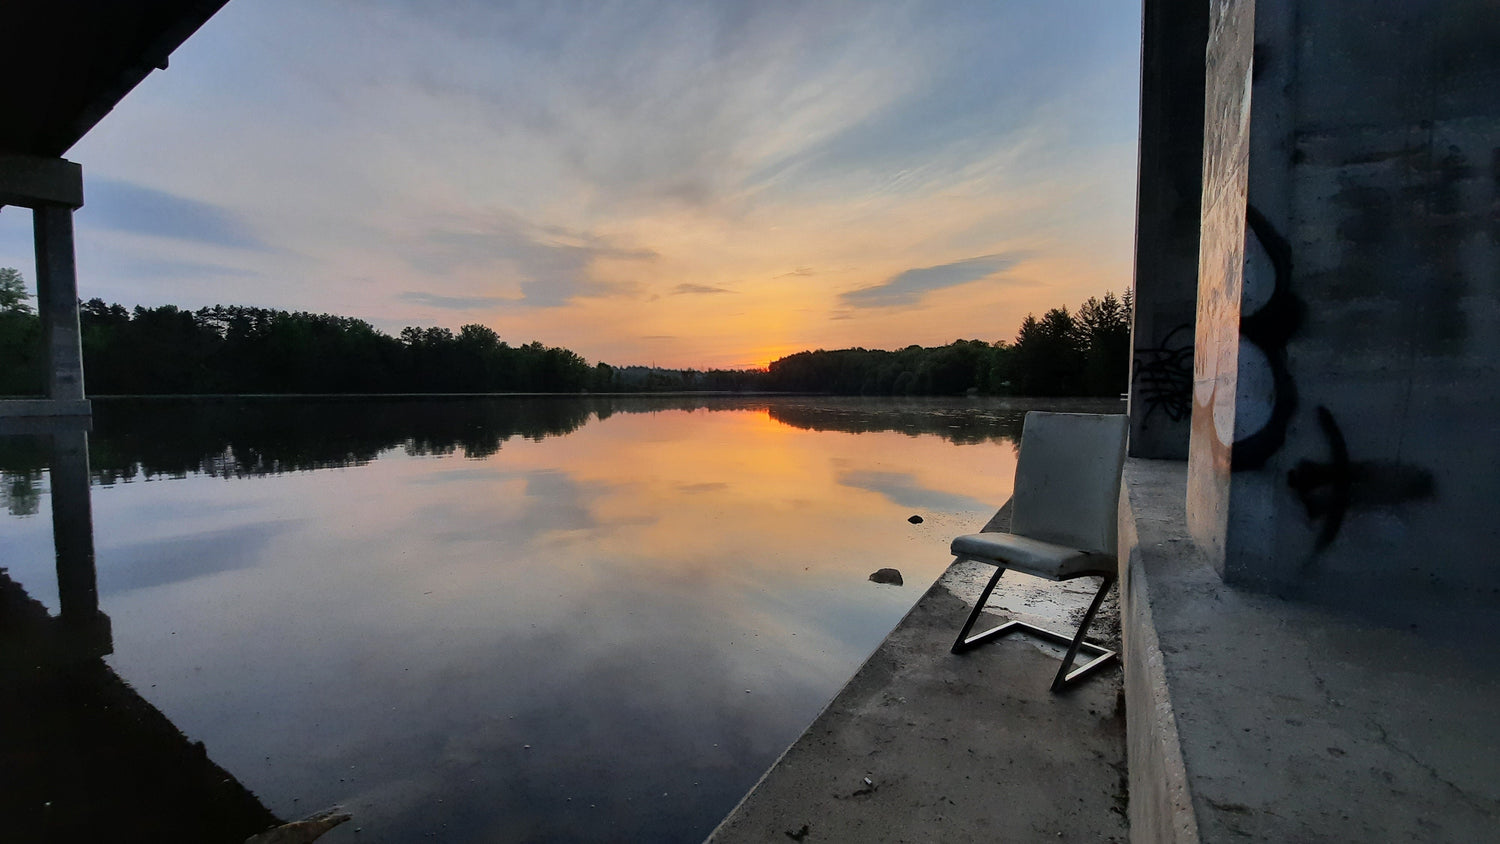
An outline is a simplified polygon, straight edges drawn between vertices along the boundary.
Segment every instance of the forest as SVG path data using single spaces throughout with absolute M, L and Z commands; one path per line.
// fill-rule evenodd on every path
M 483 324 L 465 324 L 457 332 L 442 327 L 407 327 L 393 337 L 356 318 L 252 307 L 215 305 L 192 311 L 170 305 L 130 308 L 96 299 L 81 303 L 80 317 L 86 386 L 90 395 L 436 393 L 553 393 L 697 391 L 814 393 L 848 395 L 945 395 L 1108 396 L 1126 390 L 1130 360 L 1131 297 L 1109 293 L 1088 299 L 1074 313 L 1061 306 L 1024 319 L 1012 340 L 957 340 L 947 346 L 803 351 L 774 361 L 764 370 L 682 370 L 590 363 L 573 351 L 535 341 L 513 346 Z M 42 390 L 41 328 L 19 271 L 0 267 L 0 395 L 36 395 Z

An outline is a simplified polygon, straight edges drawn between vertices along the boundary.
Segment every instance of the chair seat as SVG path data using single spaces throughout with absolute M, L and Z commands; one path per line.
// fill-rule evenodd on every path
M 1117 561 L 1109 555 L 1066 547 L 1010 533 L 991 532 L 959 536 L 951 542 L 951 553 L 958 557 L 987 562 L 1050 580 L 1059 581 L 1089 575 L 1114 577 L 1117 572 Z

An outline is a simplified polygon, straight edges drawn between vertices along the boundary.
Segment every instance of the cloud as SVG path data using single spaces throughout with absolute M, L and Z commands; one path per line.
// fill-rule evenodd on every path
M 698 284 L 684 283 L 675 287 L 672 294 L 704 294 L 733 293 L 734 291 L 724 288 Z
M 775 278 L 798 277 L 803 277 L 815 275 L 816 273 L 811 267 L 798 267 L 791 271 L 775 276 Z
M 267 245 L 253 233 L 251 227 L 231 212 L 219 206 L 124 181 L 93 177 L 86 182 L 86 206 L 80 214 L 80 221 L 100 228 L 241 249 L 267 250 Z
M 658 255 L 649 249 L 619 247 L 601 236 L 554 227 L 539 227 L 511 215 L 493 214 L 489 218 L 427 231 L 408 260 L 417 270 L 444 277 L 460 269 L 480 269 L 519 283 L 520 297 L 436 297 L 465 303 L 466 307 L 482 304 L 514 303 L 534 307 L 560 307 L 577 298 L 606 296 L 624 288 L 620 285 L 602 281 L 593 276 L 594 265 L 601 260 L 651 261 Z
M 419 291 L 406 291 L 395 297 L 401 301 L 443 309 L 462 311 L 476 310 L 512 302 L 517 300 L 494 296 L 446 296 Z
M 858 308 L 902 306 L 915 304 L 929 292 L 987 278 L 1012 267 L 1024 256 L 1017 254 L 996 253 L 936 266 L 910 269 L 896 275 L 880 284 L 842 293 L 840 299 L 844 305 Z
M 867 471 L 847 471 L 840 473 L 838 480 L 840 485 L 867 490 L 881 495 L 899 506 L 917 509 L 940 511 L 984 511 L 988 505 L 981 501 L 965 496 L 925 487 L 911 473 Z

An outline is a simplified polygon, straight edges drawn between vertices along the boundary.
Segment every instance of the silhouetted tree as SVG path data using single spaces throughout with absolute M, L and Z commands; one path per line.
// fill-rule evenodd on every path
M 1123 300 L 1116 298 L 1112 292 L 1107 292 L 1102 299 L 1090 298 L 1079 309 L 1076 321 L 1086 358 L 1084 377 L 1085 386 L 1089 394 L 1104 395 L 1124 390 L 1127 386 L 1131 360 L 1130 337 L 1132 320 L 1131 295 L 1128 289 Z

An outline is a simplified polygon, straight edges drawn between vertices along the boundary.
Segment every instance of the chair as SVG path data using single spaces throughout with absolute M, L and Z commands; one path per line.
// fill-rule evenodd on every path
M 957 559 L 984 562 L 997 567 L 951 649 L 957 655 L 1016 630 L 1069 647 L 1050 689 L 1055 693 L 1114 659 L 1117 653 L 1083 639 L 1118 571 L 1116 527 L 1118 500 L 1128 427 L 1127 416 L 1113 415 L 1031 412 L 1025 418 L 1014 487 L 1011 533 L 988 532 L 961 536 L 952 541 L 951 550 Z M 977 635 L 969 636 L 997 583 L 1007 569 L 1059 582 L 1089 575 L 1101 578 L 1101 585 L 1073 637 L 1014 620 Z M 1078 669 L 1069 671 L 1081 649 L 1093 658 Z

